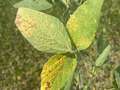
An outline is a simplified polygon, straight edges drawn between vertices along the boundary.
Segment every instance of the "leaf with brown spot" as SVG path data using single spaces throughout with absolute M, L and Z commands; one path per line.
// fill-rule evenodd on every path
M 44 66 L 41 74 L 41 90 L 59 90 L 64 87 L 67 83 L 70 83 L 69 80 L 70 79 L 72 78 L 77 62 L 76 59 L 72 58 L 62 55 L 54 55 L 56 56 L 52 56 Z
M 38 11 L 26 8 L 19 8 L 17 14 L 16 19 L 15 21 L 16 25 L 24 37 L 37 49 L 44 52 L 51 53 L 60 53 L 73 52 L 71 48 L 72 46 L 71 47 L 71 42 L 66 30 L 66 29 L 61 21 L 55 17 L 49 15 L 41 12 L 38 12 Z
M 87 0 L 83 3 L 84 4 L 77 8 L 77 9 L 70 17 L 67 23 L 67 27 L 70 34 L 72 38 L 74 43 L 75 43 L 77 48 L 79 49 L 77 50 L 82 50 L 88 48 L 89 46 L 92 42 L 95 36 L 95 32 L 96 33 L 99 20 L 101 14 L 101 10 L 102 6 L 104 0 Z

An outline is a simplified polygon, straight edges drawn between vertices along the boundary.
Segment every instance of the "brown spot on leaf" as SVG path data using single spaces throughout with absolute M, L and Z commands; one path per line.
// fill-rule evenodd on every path
M 32 35 L 34 28 L 35 26 L 36 28 L 36 23 L 33 21 L 35 20 L 33 20 L 29 17 L 24 18 L 18 14 L 16 18 L 16 21 L 15 22 L 18 27 L 23 34 L 29 37 Z
M 46 82 L 46 85 L 45 90 L 50 90 L 51 87 L 50 82 Z

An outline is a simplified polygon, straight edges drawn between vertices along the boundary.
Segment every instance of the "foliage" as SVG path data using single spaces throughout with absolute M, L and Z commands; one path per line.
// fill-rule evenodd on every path
M 35 11 L 38 9 L 34 10 L 31 10 L 36 8 L 32 7 L 28 7 L 27 5 L 27 2 L 22 2 L 25 6 L 22 6 L 23 4 L 17 5 L 18 4 L 14 5 L 19 8 L 18 9 L 16 20 L 15 22 L 17 26 L 21 32 L 24 37 L 37 49 L 44 52 L 49 53 L 58 53 L 60 54 L 65 53 L 65 56 L 61 55 L 51 57 L 45 65 L 41 74 L 41 89 L 44 90 L 53 90 L 62 89 L 62 88 L 66 89 L 65 85 L 68 84 L 67 90 L 69 87 L 70 89 L 70 81 L 71 81 L 74 71 L 76 67 L 76 61 L 75 61 L 78 57 L 78 54 L 79 50 L 85 49 L 90 45 L 93 40 L 94 39 L 97 28 L 97 27 L 101 13 L 101 8 L 104 0 L 88 0 L 78 7 L 78 8 L 70 17 L 67 22 L 66 27 L 60 20 L 55 17 L 45 14 L 46 13 Z M 67 53 L 75 54 L 76 58 L 76 59 L 72 59 L 69 55 L 69 57 L 67 57 Z M 99 57 L 96 63 L 97 67 L 98 66 L 98 62 L 100 62 Z M 29 2 L 30 6 L 31 6 L 32 2 Z M 44 9 L 46 9 L 45 6 Z M 93 12 L 96 11 L 98 12 Z
M 30 45 L 30 44 L 21 34 L 15 25 L 14 21 L 16 15 L 17 9 L 13 7 L 13 3 L 14 3 L 22 0 L 0 0 L 0 89 L 3 90 L 39 90 L 40 86 L 40 78 L 39 78 L 43 65 L 51 55 L 52 54 L 48 54 L 41 52 L 40 52 Z M 114 72 L 115 68 L 119 66 L 120 64 L 120 48 L 119 50 L 120 44 L 120 27 L 119 29 L 120 21 L 119 17 L 120 15 L 119 11 L 120 9 L 120 0 L 105 0 L 102 10 L 102 14 L 96 36 L 93 42 L 90 46 L 90 47 L 85 50 L 82 50 L 79 54 L 79 59 L 77 69 L 81 72 L 79 73 L 74 73 L 79 74 L 80 78 L 79 80 L 74 80 L 76 76 L 75 75 L 72 81 L 72 89 L 70 90 L 82 90 L 82 89 L 92 77 L 91 76 L 91 70 L 95 63 L 96 59 L 99 55 L 109 43 L 112 47 L 112 48 L 106 62 L 100 67 L 96 67 L 100 69 L 96 77 L 90 85 L 90 90 L 95 90 L 93 89 L 100 90 L 109 90 L 107 89 L 115 90 L 112 82 L 114 77 L 113 78 L 112 72 Z M 62 9 L 65 7 L 60 3 L 58 4 L 59 0 L 55 0 L 57 4 L 58 5 L 55 4 L 57 8 L 53 8 L 56 10 L 45 10 L 51 12 L 53 12 L 52 16 L 53 15 L 63 20 L 66 17 L 70 18 L 64 14 L 63 13 L 67 9 Z M 76 3 L 72 3 L 73 7 L 76 7 Z M 79 0 L 74 0 L 77 1 L 81 1 Z M 82 5 L 83 1 L 82 3 L 79 5 Z M 104 43 L 105 40 L 106 45 Z M 75 84 L 76 82 L 76 86 L 74 86 Z M 107 40 L 108 43 L 106 43 Z M 64 17 L 63 19 L 61 18 Z
M 67 23 L 67 27 L 70 34 L 75 44 L 79 51 L 80 50 L 85 49 L 89 47 L 89 46 L 92 42 L 95 36 L 95 35 L 97 28 L 97 27 L 101 13 L 99 12 L 101 12 L 101 8 L 104 0 L 88 0 L 85 2 L 79 7 L 78 8 L 70 17 L 70 18 Z
M 48 62 L 44 65 L 41 75 L 41 80 L 42 78 L 41 85 L 41 90 L 47 90 L 45 89 L 50 90 L 48 89 L 52 90 L 56 90 L 61 89 L 59 88 L 66 86 L 64 85 L 71 82 L 69 80 L 72 78 L 74 70 L 77 64 L 76 60 L 75 58 L 71 58 L 64 55 L 56 55 L 52 57 L 48 60 Z
M 14 7 L 16 8 L 23 7 L 30 8 L 36 10 L 41 10 L 39 11 L 43 10 L 48 9 L 52 7 L 52 5 L 45 0 L 24 0 L 20 2 L 15 4 Z
M 100 55 L 97 59 L 95 63 L 96 66 L 102 66 L 105 62 L 107 58 L 108 54 L 109 55 L 111 48 L 111 46 L 109 44 Z
M 58 19 L 54 17 L 41 12 L 40 12 L 26 8 L 19 8 L 18 11 L 16 19 L 16 24 L 22 33 L 25 38 L 36 48 L 41 51 L 49 53 L 51 52 L 52 53 L 59 53 L 72 52 L 71 48 L 71 44 L 70 41 L 69 36 L 68 36 L 64 26 Z

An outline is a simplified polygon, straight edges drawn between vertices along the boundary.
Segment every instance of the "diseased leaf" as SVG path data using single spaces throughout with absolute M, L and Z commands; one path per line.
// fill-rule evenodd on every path
M 77 63 L 76 59 L 67 57 L 68 56 L 60 55 L 56 55 L 52 57 L 48 60 L 48 62 L 44 65 L 41 75 L 41 90 L 59 90 L 63 88 L 68 82 L 69 84 L 71 80 L 70 79 L 72 78 L 73 74 L 74 71 Z
M 102 66 L 104 63 L 106 61 L 111 49 L 111 46 L 109 44 L 100 55 L 97 59 L 95 63 L 96 66 Z
M 95 36 L 96 30 L 97 30 L 97 26 L 99 21 L 101 9 L 102 5 L 104 0 L 88 0 L 85 2 L 79 7 L 78 8 L 70 17 L 70 18 L 67 23 L 67 27 L 70 34 L 73 40 L 76 45 L 76 46 L 78 49 L 79 50 L 85 49 L 88 48 L 88 47 L 92 42 Z
M 18 8 L 23 7 L 32 9 L 37 10 L 44 10 L 48 9 L 52 7 L 52 5 L 45 0 L 24 0 L 22 1 L 21 1 L 15 4 L 14 7 Z
M 71 47 L 71 42 L 64 26 L 63 23 L 62 23 L 56 18 L 47 14 L 30 9 L 26 8 L 19 8 L 17 14 L 16 19 L 15 21 L 16 25 L 21 32 L 24 37 L 37 49 L 44 52 L 51 53 L 59 53 L 72 52 Z

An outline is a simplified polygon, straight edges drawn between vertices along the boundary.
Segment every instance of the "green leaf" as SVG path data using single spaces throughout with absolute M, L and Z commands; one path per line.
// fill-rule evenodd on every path
M 111 46 L 109 44 L 100 55 L 97 59 L 95 63 L 96 66 L 102 66 L 105 62 L 107 59 L 108 54 L 109 55 L 111 48 Z
M 69 76 L 69 79 L 64 86 L 63 90 L 70 90 L 73 78 L 73 74 L 75 73 L 71 73 L 71 76 Z
M 30 8 L 31 9 L 37 10 L 41 11 L 39 10 L 44 10 L 48 9 L 52 7 L 52 5 L 45 0 L 25 0 L 21 1 L 15 4 L 14 7 L 18 8 L 23 7 Z
M 56 18 L 47 14 L 30 9 L 26 8 L 19 8 L 17 14 L 16 19 L 15 21 L 16 25 L 24 37 L 37 49 L 44 52 L 51 53 L 59 53 L 72 52 L 71 47 L 71 42 L 64 26 L 63 23 L 60 22 L 59 19 Z
M 118 88 L 120 89 L 120 66 L 118 66 L 115 71 L 114 74 L 115 80 Z
M 77 50 L 80 50 L 88 48 L 91 43 L 92 43 L 93 39 L 94 39 L 98 24 L 101 12 L 101 8 L 104 0 L 88 0 L 85 2 L 79 7 L 78 8 L 70 17 L 67 23 L 67 27 L 70 34 L 72 38 L 74 43 L 75 43 L 77 48 L 79 49 Z
M 52 57 L 51 57 L 48 61 L 44 66 L 41 74 L 41 90 L 59 90 L 63 88 L 67 83 L 70 83 L 69 80 L 71 81 L 70 79 L 72 78 L 74 71 L 76 67 L 77 63 L 76 59 L 72 58 L 62 55 L 56 55 Z

